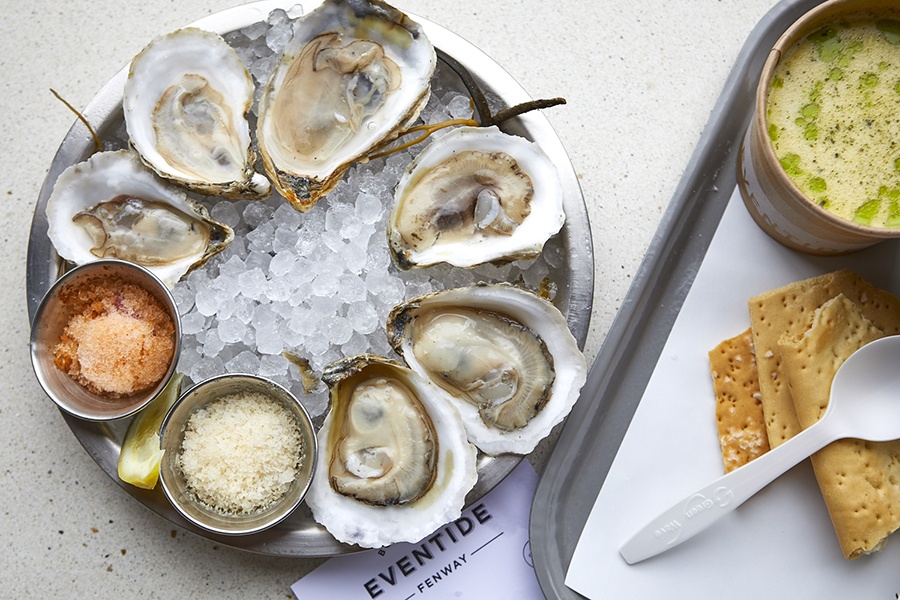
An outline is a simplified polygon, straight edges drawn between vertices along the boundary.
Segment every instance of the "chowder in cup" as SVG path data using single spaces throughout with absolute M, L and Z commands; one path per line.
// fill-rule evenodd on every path
M 764 66 L 757 91 L 755 113 L 741 149 L 738 181 L 743 200 L 753 218 L 771 237 L 791 248 L 813 254 L 840 254 L 857 250 L 886 239 L 900 237 L 900 5 L 884 1 L 832 0 L 807 13 L 784 33 L 773 48 Z

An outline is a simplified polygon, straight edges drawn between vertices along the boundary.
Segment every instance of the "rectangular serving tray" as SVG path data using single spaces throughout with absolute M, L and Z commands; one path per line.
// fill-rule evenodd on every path
M 529 538 L 537 577 L 546 598 L 584 598 L 565 585 L 565 575 L 582 531 L 676 319 L 698 271 L 737 182 L 737 158 L 740 144 L 753 112 L 756 85 L 769 50 L 790 24 L 822 0 L 784 0 L 768 12 L 752 31 L 741 50 L 688 165 L 629 290 L 590 371 L 580 399 L 570 415 L 540 479 L 532 507 Z

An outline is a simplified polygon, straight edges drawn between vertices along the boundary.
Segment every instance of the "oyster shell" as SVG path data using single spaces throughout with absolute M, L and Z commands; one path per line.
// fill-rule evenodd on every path
M 387 331 L 390 344 L 412 369 L 448 392 L 462 415 L 469 438 L 480 450 L 492 455 L 507 452 L 523 454 L 530 452 L 571 410 L 586 379 L 586 360 L 568 329 L 565 318 L 553 304 L 528 291 L 506 284 L 482 285 L 448 290 L 415 298 L 394 308 L 388 318 Z
M 218 35 L 201 29 L 189 27 L 156 38 L 132 60 L 124 89 L 123 106 L 126 125 L 131 144 L 140 155 L 143 161 L 161 176 L 195 191 L 233 198 L 262 198 L 270 195 L 271 187 L 264 175 L 254 172 L 255 154 L 252 150 L 249 126 L 246 115 L 252 104 L 254 88 L 249 72 L 235 51 Z
M 394 361 L 372 355 L 360 355 L 336 361 L 325 368 L 323 378 L 331 389 L 330 409 L 318 434 L 319 459 L 306 501 L 315 519 L 340 541 L 366 547 L 379 547 L 400 541 L 415 542 L 461 514 L 466 495 L 477 479 L 476 450 L 467 440 L 459 414 L 443 392 L 425 379 Z
M 430 81 L 436 62 L 434 49 L 419 25 L 398 10 L 378 0 L 328 0 L 308 15 L 295 22 L 292 38 L 285 46 L 261 96 L 257 129 L 258 146 L 267 172 L 280 192 L 298 210 L 305 211 L 335 186 L 351 163 L 365 159 L 372 149 L 392 139 L 414 122 L 430 96 Z
M 61 257 L 78 265 L 104 258 L 117 258 L 145 266 L 171 288 L 188 270 L 201 265 L 231 242 L 234 236 L 231 228 L 208 217 L 205 209 L 192 201 L 180 190 L 164 182 L 146 168 L 134 152 L 126 150 L 96 153 L 86 161 L 68 167 L 59 177 L 47 202 L 48 236 Z
M 506 134 L 492 127 L 461 127 L 434 140 L 410 164 L 397 186 L 388 224 L 388 241 L 395 263 L 402 269 L 417 268 L 443 262 L 462 267 L 471 267 L 488 262 L 504 262 L 538 257 L 546 240 L 560 231 L 565 221 L 561 182 L 556 167 L 538 146 L 522 137 Z

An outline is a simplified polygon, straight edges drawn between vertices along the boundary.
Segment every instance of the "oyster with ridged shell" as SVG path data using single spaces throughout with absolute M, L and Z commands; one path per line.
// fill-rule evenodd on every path
M 195 191 L 231 198 L 262 198 L 270 195 L 271 187 L 266 177 L 254 171 L 255 154 L 252 150 L 249 124 L 246 117 L 253 100 L 254 88 L 251 76 L 236 52 L 218 35 L 198 28 L 188 27 L 156 38 L 132 60 L 124 88 L 123 109 L 129 140 L 144 162 L 161 176 Z
M 380 547 L 400 541 L 415 542 L 461 515 L 466 495 L 477 480 L 476 449 L 467 441 L 460 415 L 441 389 L 395 361 L 372 355 L 358 355 L 333 362 L 324 368 L 323 379 L 330 388 L 330 409 L 318 434 L 319 456 L 314 478 L 306 499 L 314 518 L 340 541 L 365 547 Z
M 57 252 L 61 257 L 78 265 L 105 258 L 115 258 L 138 264 L 149 269 L 171 288 L 189 270 L 203 264 L 213 255 L 222 250 L 232 241 L 234 234 L 231 228 L 210 218 L 205 208 L 189 199 L 183 191 L 163 181 L 147 168 L 132 150 L 97 153 L 85 161 L 68 167 L 58 178 L 47 203 L 48 236 Z
M 395 262 L 402 269 L 419 268 L 443 262 L 466 268 L 489 262 L 499 263 L 538 257 L 546 240 L 560 231 L 565 221 L 561 183 L 556 167 L 538 145 L 522 137 L 504 133 L 495 126 L 487 127 L 462 127 L 434 139 L 410 164 L 397 186 L 388 224 L 388 243 Z
M 586 379 L 586 361 L 559 310 L 550 302 L 528 291 L 506 284 L 481 285 L 452 289 L 415 298 L 396 307 L 388 317 L 387 332 L 392 347 L 412 369 L 446 391 L 453 399 L 463 418 L 469 438 L 480 450 L 492 455 L 508 452 L 527 454 L 570 412 Z
M 258 145 L 266 170 L 279 192 L 298 210 L 305 211 L 335 186 L 352 163 L 362 160 L 375 148 L 392 139 L 414 122 L 430 96 L 430 80 L 436 64 L 434 49 L 419 25 L 397 9 L 377 0 L 328 0 L 311 13 L 295 22 L 292 37 L 285 46 L 261 95 L 257 131 Z

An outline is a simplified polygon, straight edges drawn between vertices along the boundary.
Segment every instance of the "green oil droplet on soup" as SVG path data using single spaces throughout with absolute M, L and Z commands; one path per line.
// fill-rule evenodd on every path
M 814 103 L 818 101 L 821 95 L 822 90 L 824 86 L 824 81 L 816 81 L 809 95 L 809 99 Z
M 824 192 L 827 188 L 826 182 L 823 178 L 819 177 L 813 177 L 809 179 L 808 184 L 810 190 L 815 193 L 819 193 Z
M 800 156 L 794 153 L 789 153 L 780 158 L 779 162 L 781 166 L 788 175 L 792 177 L 797 177 L 803 174 L 803 171 L 800 167 Z
M 879 79 L 878 75 L 874 73 L 864 73 L 860 78 L 860 82 L 861 86 L 869 88 L 875 87 L 878 85 Z
M 853 220 L 858 223 L 864 225 L 869 225 L 881 207 L 881 199 L 876 198 L 868 201 L 859 206 L 855 211 Z
M 806 118 L 813 119 L 817 117 L 819 113 L 820 109 L 819 105 L 815 103 L 809 103 L 802 107 L 800 110 L 801 115 Z
M 883 185 L 879 187 L 877 195 L 879 198 L 888 200 L 891 204 L 900 201 L 900 187 L 896 186 L 890 187 Z
M 816 140 L 818 137 L 818 128 L 816 122 L 809 122 L 804 129 L 804 138 L 807 140 Z
M 810 34 L 809 38 L 812 42 L 820 59 L 824 62 L 832 62 L 839 56 L 842 44 L 840 39 L 834 29 L 830 27 L 824 27 Z
M 889 206 L 888 215 L 885 221 L 885 226 L 890 227 L 900 227 L 900 200 L 895 199 L 890 202 Z

